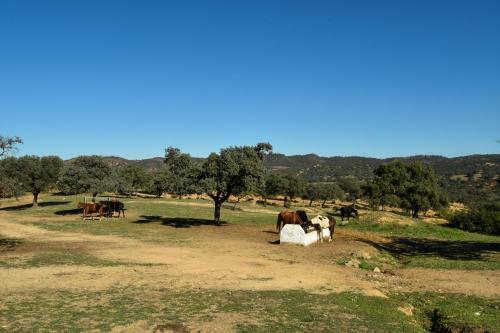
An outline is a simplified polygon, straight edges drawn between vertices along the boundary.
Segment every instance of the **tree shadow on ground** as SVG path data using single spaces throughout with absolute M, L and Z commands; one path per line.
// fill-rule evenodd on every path
M 176 217 L 172 218 L 159 216 L 151 216 L 141 215 L 141 219 L 133 222 L 137 224 L 143 224 L 159 222 L 163 225 L 178 228 L 187 228 L 206 225 L 211 226 L 218 227 L 227 225 L 227 222 L 221 221 L 220 225 L 216 225 L 213 220 L 202 219 L 190 218 L 184 218 Z
M 12 211 L 23 210 L 34 207 L 33 204 L 29 203 L 31 204 L 25 204 L 0 208 L 0 211 Z M 38 207 L 47 207 L 59 205 L 65 205 L 69 203 L 69 200 L 68 202 L 56 201 L 51 201 L 49 202 L 42 202 L 38 204 Z
M 489 256 L 496 253 L 500 253 L 500 243 L 490 242 L 454 241 L 427 239 L 422 239 L 399 237 L 392 237 L 390 241 L 386 243 L 380 243 L 364 239 L 357 239 L 371 245 L 379 250 L 388 252 L 397 258 L 402 260 L 410 258 L 414 256 L 435 256 L 450 260 L 490 260 Z
M 24 243 L 23 242 L 23 241 L 19 239 L 5 238 L 0 238 L 0 252 L 10 250 Z
M 75 208 L 73 209 L 63 210 L 55 211 L 54 214 L 57 215 L 61 216 L 72 215 L 77 215 L 82 214 L 83 210 L 82 208 Z

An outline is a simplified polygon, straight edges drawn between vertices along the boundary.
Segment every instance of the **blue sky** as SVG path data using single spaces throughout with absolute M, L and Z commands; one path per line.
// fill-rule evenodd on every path
M 165 146 L 175 146 L 195 156 L 204 156 L 225 146 L 270 141 L 277 151 L 285 154 L 354 155 L 381 157 L 421 154 L 459 155 L 500 152 L 500 60 L 500 1 L 148 1 L 0 1 L 0 134 L 21 136 L 25 140 L 19 154 L 58 155 L 67 158 L 83 154 L 117 155 L 129 158 L 144 158 L 163 155 Z

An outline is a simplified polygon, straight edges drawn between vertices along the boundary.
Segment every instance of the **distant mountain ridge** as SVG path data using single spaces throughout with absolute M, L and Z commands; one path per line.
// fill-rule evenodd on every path
M 410 161 L 419 161 L 433 167 L 437 174 L 446 178 L 471 179 L 498 180 L 500 176 L 500 154 L 471 155 L 451 158 L 431 155 L 421 155 L 405 157 L 394 157 L 382 159 L 376 158 L 353 156 L 341 157 L 343 156 L 323 157 L 313 154 L 287 156 L 283 154 L 273 153 L 265 158 L 264 163 L 266 167 L 272 170 L 293 173 L 309 181 L 328 181 L 347 176 L 353 176 L 359 179 L 368 179 L 372 177 L 374 169 L 382 164 L 396 160 Z M 160 168 L 163 164 L 164 157 L 157 157 L 139 160 L 129 160 L 121 157 L 107 156 L 103 158 L 112 166 L 135 164 L 151 169 Z M 192 158 L 201 163 L 205 158 Z

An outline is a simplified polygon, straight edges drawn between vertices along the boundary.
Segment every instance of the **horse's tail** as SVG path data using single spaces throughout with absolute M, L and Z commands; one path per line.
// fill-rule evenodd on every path
M 282 217 L 281 212 L 278 216 L 277 221 L 277 225 L 276 227 L 279 231 L 281 228 Z

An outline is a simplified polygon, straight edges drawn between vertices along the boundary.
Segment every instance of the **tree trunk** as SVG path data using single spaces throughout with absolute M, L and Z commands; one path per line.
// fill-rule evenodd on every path
M 96 202 L 96 198 L 98 193 L 96 192 L 93 193 L 92 202 L 96 203 L 94 202 Z
M 313 202 L 313 199 L 311 199 L 309 205 L 309 207 L 311 207 Z
M 219 200 L 215 200 L 217 201 L 214 201 L 215 205 L 214 216 L 214 221 L 216 225 L 220 225 L 220 220 L 221 208 L 221 204 L 222 204 Z
M 284 203 L 284 207 L 289 208 L 291 207 L 291 203 L 292 199 L 291 197 L 285 196 Z
M 232 209 L 233 210 L 235 210 L 237 205 L 240 201 L 241 198 L 239 197 L 238 196 L 237 200 L 234 205 Z
M 417 207 L 415 208 L 414 208 L 412 216 L 412 218 L 418 218 L 419 208 Z
M 34 192 L 33 195 L 33 206 L 38 206 L 38 200 L 39 192 Z
M 267 197 L 264 197 L 263 203 L 265 208 L 266 206 L 267 208 Z
M 324 208 L 324 207 L 326 203 L 327 199 L 326 198 L 323 202 L 321 207 Z

